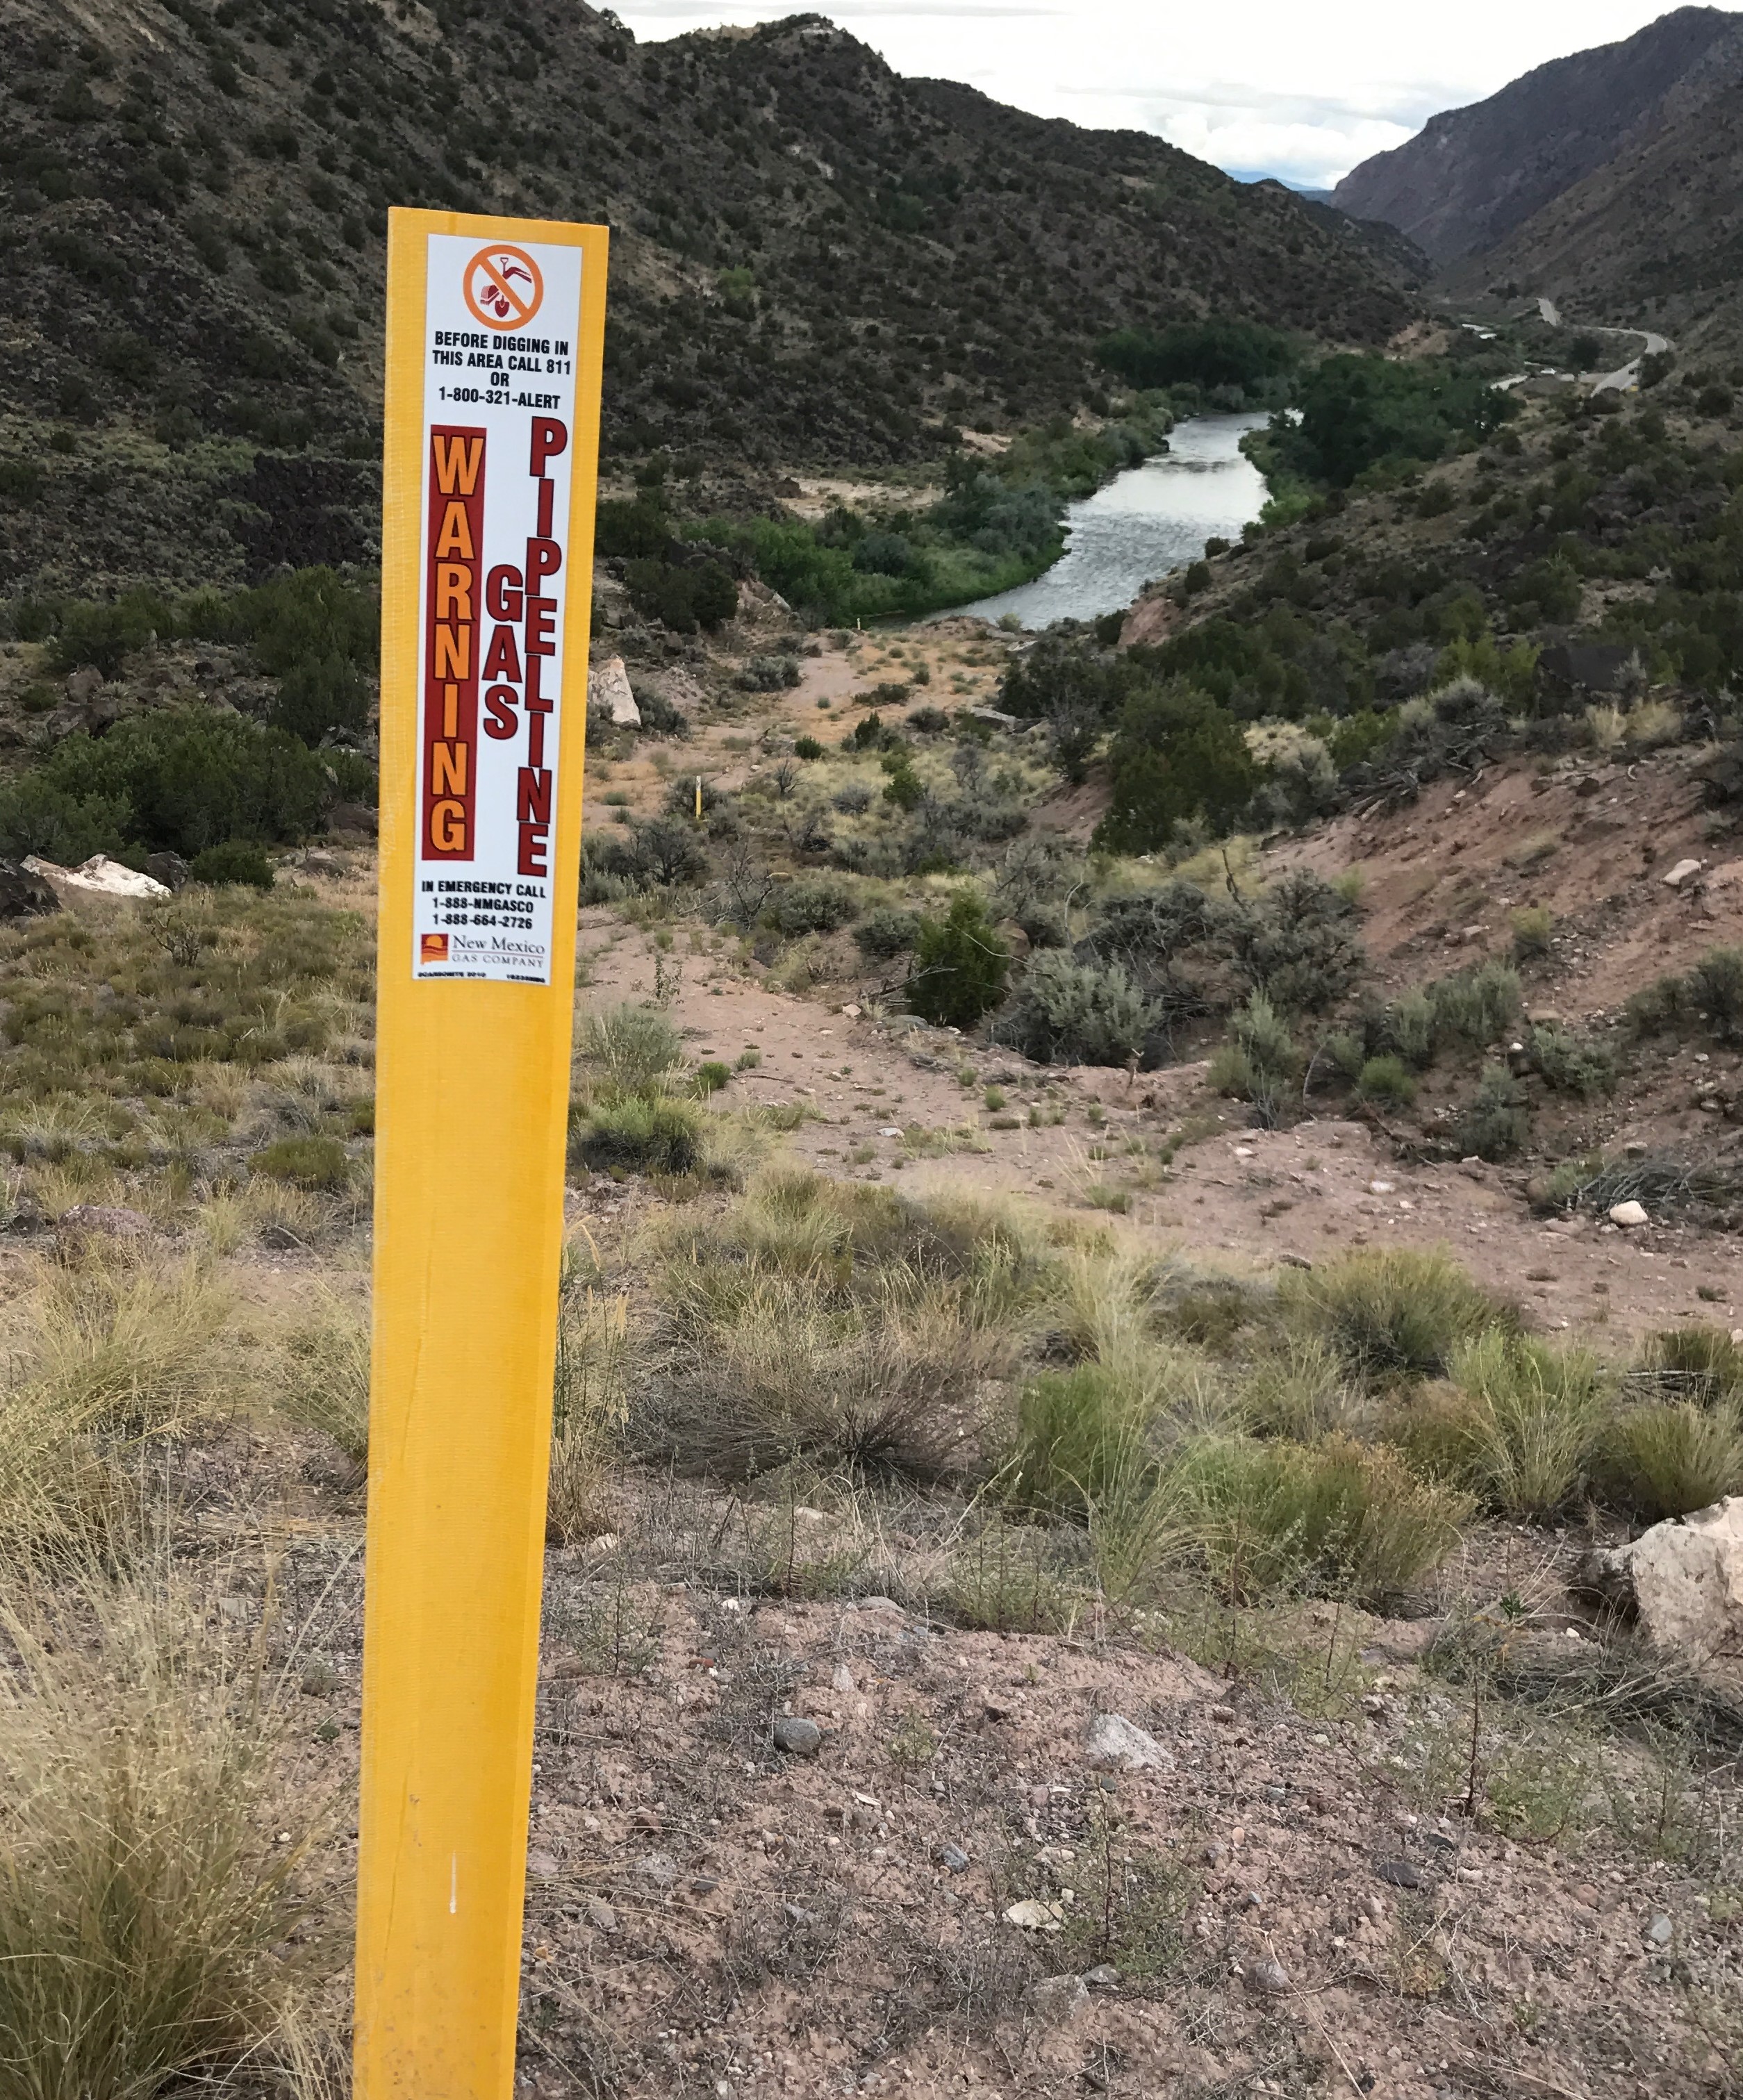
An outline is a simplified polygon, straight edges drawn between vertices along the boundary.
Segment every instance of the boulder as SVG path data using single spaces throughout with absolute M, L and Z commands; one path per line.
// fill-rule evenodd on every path
M 597 708 L 606 712 L 614 726 L 641 727 L 642 716 L 633 692 L 624 663 L 621 656 L 613 656 L 589 668 L 588 703 L 589 709 Z
M 31 855 L 21 864 L 27 871 L 42 878 L 63 895 L 68 892 L 129 898 L 165 898 L 171 893 L 165 884 L 99 853 L 71 870 Z
M 1026 1996 L 1030 2010 L 1044 2026 L 1064 2028 L 1074 2025 L 1088 2005 L 1089 1988 L 1080 1975 L 1070 1974 L 1044 1977 L 1030 1986 Z
M 181 890 L 190 879 L 190 869 L 181 856 L 171 851 L 163 851 L 148 855 L 145 863 L 145 873 L 174 893 Z
M 821 1749 L 823 1739 L 821 1731 L 815 1723 L 802 1717 L 780 1716 L 773 1723 L 772 1738 L 775 1746 L 788 1754 L 801 1756 L 815 1756 Z
M 0 919 L 9 920 L 49 913 L 60 908 L 60 898 L 51 884 L 33 869 L 8 860 L 0 859 Z
M 1609 1209 L 1608 1215 L 1610 1223 L 1622 1229 L 1635 1229 L 1650 1223 L 1648 1213 L 1638 1201 L 1630 1200 L 1617 1203 Z
M 1703 863 L 1699 858 L 1686 858 L 1676 862 L 1661 878 L 1664 885 L 1680 889 L 1701 871 Z
M 334 805 L 328 817 L 328 829 L 330 834 L 355 834 L 368 837 L 376 836 L 378 828 L 378 811 L 364 804 L 342 801 Z
M 1698 1511 L 1656 1524 L 1626 1547 L 1597 1551 L 1589 1557 L 1584 1570 L 1587 1586 L 1613 1602 L 1636 1612 L 1643 1631 L 1655 1647 L 1696 1661 L 1705 1661 L 1727 1646 L 1743 1642 L 1743 1495 L 1736 1495 Z

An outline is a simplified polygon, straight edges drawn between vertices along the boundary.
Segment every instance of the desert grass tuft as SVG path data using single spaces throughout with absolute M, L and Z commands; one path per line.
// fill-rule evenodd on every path
M 1496 1321 L 1500 1308 L 1447 1255 L 1405 1250 L 1359 1253 L 1310 1273 L 1291 1272 L 1281 1282 L 1280 1295 L 1286 1313 L 1297 1330 L 1322 1335 L 1335 1345 L 1357 1374 L 1379 1383 L 1443 1374 L 1456 1348 Z
M 50 1608 L 12 1605 L 5 1625 L 15 1663 L 0 1680 L 0 2100 L 140 2100 L 198 2083 L 213 2090 L 316 2058 L 303 2012 L 334 1950 L 306 1934 L 296 1946 L 307 1840 L 275 1841 L 298 1811 L 287 1803 L 271 1705 L 207 1642 L 188 1638 L 206 1615 L 199 1599 L 95 1582 Z
M 1450 1363 L 1450 1383 L 1400 1406 L 1395 1425 L 1401 1440 L 1428 1470 L 1460 1481 L 1493 1510 L 1515 1517 L 1548 1517 L 1566 1508 L 1581 1493 L 1610 1400 L 1610 1382 L 1594 1356 L 1580 1348 L 1558 1349 L 1536 1339 L 1492 1327 L 1458 1346 Z

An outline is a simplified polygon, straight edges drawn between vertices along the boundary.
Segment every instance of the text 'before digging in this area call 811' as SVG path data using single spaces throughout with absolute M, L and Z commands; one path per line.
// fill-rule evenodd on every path
M 552 867 L 561 730 L 582 255 L 579 247 L 428 236 L 423 382 L 421 581 L 413 968 L 416 977 L 549 984 L 554 954 Z

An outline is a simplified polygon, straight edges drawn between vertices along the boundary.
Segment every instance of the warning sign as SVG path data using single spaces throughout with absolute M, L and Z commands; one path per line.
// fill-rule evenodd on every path
M 554 942 L 551 857 L 559 755 L 576 368 L 583 256 L 579 247 L 524 245 L 429 234 L 425 324 L 417 818 L 413 967 L 416 977 L 550 983 Z

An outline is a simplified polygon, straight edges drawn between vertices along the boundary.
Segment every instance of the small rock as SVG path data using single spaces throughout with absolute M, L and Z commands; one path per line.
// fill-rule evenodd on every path
M 594 1897 L 587 1899 L 583 1907 L 585 1917 L 596 1930 L 607 1933 L 614 1932 L 617 1928 L 618 1921 L 616 1912 L 611 1905 L 600 1898 Z
M 951 1873 L 958 1873 L 966 1871 L 970 1864 L 969 1855 L 953 1842 L 947 1841 L 939 1844 L 935 1853 L 936 1860 Z
M 1670 1917 L 1664 1914 L 1658 1914 L 1653 1917 L 1647 1930 L 1646 1937 L 1653 1945 L 1661 1948 L 1669 1945 L 1674 1936 L 1675 1927 Z
M 1379 1863 L 1375 1868 L 1375 1877 L 1390 1886 L 1406 1890 L 1418 1890 L 1422 1887 L 1423 1878 L 1420 1870 L 1414 1863 L 1405 1860 L 1392 1860 Z
M 1220 1841 L 1212 1841 L 1203 1848 L 1201 1856 L 1205 1864 L 1212 1867 L 1220 1867 L 1227 1859 L 1227 1846 Z
M 1673 889 L 1680 889 L 1692 877 L 1699 873 L 1703 864 L 1698 858 L 1687 858 L 1679 862 L 1661 878 L 1664 885 Z
M 155 1230 L 150 1220 L 139 1211 L 122 1207 L 77 1203 L 61 1214 L 57 1222 L 59 1230 L 70 1234 L 94 1233 L 117 1239 L 134 1239 L 148 1236 Z
M 1112 1963 L 1101 1963 L 1083 1972 L 1082 1981 L 1092 1990 L 1105 1990 L 1116 1988 L 1120 1980 L 1120 1972 Z
M 690 1886 L 692 1893 L 701 1895 L 711 1893 L 718 1889 L 721 1885 L 717 1877 L 706 1874 L 699 1874 L 692 1877 Z
M 669 1855 L 656 1851 L 647 1855 L 636 1864 L 634 1870 L 639 1877 L 661 1890 L 670 1889 L 678 1878 L 678 1868 Z
M 301 865 L 301 871 L 308 875 L 329 879 L 342 877 L 347 871 L 344 863 L 333 854 L 317 850 L 311 850 L 304 854 Z M 154 872 L 148 861 L 147 872 Z
M 1618 1549 L 1600 1549 L 1588 1555 L 1581 1573 L 1583 1583 L 1612 1602 L 1638 1612 L 1642 1630 L 1655 1648 L 1699 1661 L 1734 1648 L 1743 1631 L 1743 1496 L 1731 1496 L 1706 1508 L 1653 1525 L 1630 1544 Z
M 774 1721 L 772 1732 L 774 1745 L 783 1751 L 792 1755 L 814 1756 L 819 1751 L 823 1740 L 822 1732 L 815 1723 L 802 1717 L 781 1716 Z
M 1248 1990 L 1260 1996 L 1275 1996 L 1286 1994 L 1291 1988 L 1291 1980 L 1286 1971 L 1274 1957 L 1267 1957 L 1246 1970 L 1244 1981 Z
M 1004 1921 L 1023 1930 L 1052 1932 L 1061 1930 L 1066 1920 L 1065 1905 L 1030 1898 L 1018 1901 L 1008 1907 L 1003 1914 Z
M 1088 1758 L 1092 1766 L 1127 1771 L 1172 1769 L 1176 1762 L 1172 1754 L 1144 1731 L 1119 1714 L 1105 1714 L 1097 1715 L 1091 1725 L 1086 1747 Z
M 788 1924 L 801 1927 L 815 1922 L 815 1913 L 793 1902 L 788 1901 L 783 1904 L 783 1914 Z
M 1235 1718 L 1234 1709 L 1226 1705 L 1215 1705 L 1209 1709 L 1209 1717 L 1214 1722 L 1225 1725 L 1232 1724 Z
M 898 1617 L 905 1616 L 902 1607 L 894 1599 L 885 1595 L 872 1595 L 858 1599 L 858 1608 L 863 1611 L 880 1611 L 893 1614 Z
M 1088 2005 L 1089 1990 L 1083 1979 L 1074 1974 L 1043 1978 L 1030 1986 L 1027 1994 L 1027 2004 L 1035 2016 L 1046 2025 L 1058 2027 L 1070 2027 Z
M 856 1019 L 861 1017 L 862 1008 L 858 1004 L 850 1003 L 841 1007 L 839 1010 L 845 1017 Z
M 834 1666 L 832 1674 L 832 1689 L 838 1694 L 851 1693 L 856 1689 L 855 1682 L 851 1670 L 846 1661 L 838 1661 Z
M 1648 1214 L 1642 1204 L 1635 1200 L 1628 1200 L 1613 1206 L 1608 1213 L 1609 1222 L 1622 1229 L 1631 1229 L 1647 1225 L 1650 1221 Z
M 1287 1800 L 1287 1788 L 1281 1785 L 1271 1784 L 1264 1788 L 1264 1797 L 1269 1804 L 1280 1805 Z
M 663 1827 L 660 1815 L 651 1808 L 642 1807 L 635 1811 L 632 1819 L 633 1827 L 642 1833 L 651 1834 L 660 1834 Z
M 558 1862 L 551 1853 L 543 1851 L 532 1851 L 527 1855 L 527 1868 L 528 1878 L 538 1882 L 549 1882 L 558 1878 L 560 1870 Z

